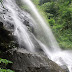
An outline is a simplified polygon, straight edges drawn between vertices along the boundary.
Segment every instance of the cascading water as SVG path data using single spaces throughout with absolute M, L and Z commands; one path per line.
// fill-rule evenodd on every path
M 57 43 L 57 42 L 54 37 L 52 32 L 49 26 L 47 26 L 47 25 L 43 19 L 38 12 L 35 6 L 31 1 L 32 0 L 22 0 L 23 2 L 27 4 L 30 8 L 32 13 L 34 14 L 35 18 L 37 18 L 37 21 L 36 22 L 38 23 L 38 27 L 40 23 L 40 25 L 43 30 L 42 32 L 45 36 L 46 39 L 48 39 L 44 41 L 48 42 L 46 44 L 43 44 L 41 41 L 37 40 L 37 41 L 40 45 L 41 47 L 48 57 L 50 56 L 51 60 L 55 61 L 56 63 L 60 65 L 60 66 L 65 65 L 67 66 L 70 72 L 72 72 L 72 56 L 71 58 L 72 53 L 69 51 L 62 51 Z M 50 43 L 50 46 L 46 46 L 47 44 L 48 43 Z M 38 34 L 40 35 L 39 32 Z M 40 28 L 40 27 L 39 26 L 39 28 Z M 43 32 L 44 32 L 45 33 L 43 33 Z M 50 51 L 50 49 L 51 49 L 51 50 Z
M 53 51 L 61 50 L 58 45 L 57 41 L 55 39 L 51 30 L 49 26 L 47 26 L 47 25 L 43 19 L 38 12 L 34 4 L 29 0 L 21 0 L 28 5 L 28 8 L 29 6 L 33 15 L 34 13 L 36 20 L 37 18 L 36 24 L 37 22 L 38 27 L 40 23 L 40 28 L 39 26 L 40 30 L 42 28 L 41 32 L 45 32 L 43 34 L 45 37 L 47 41 L 47 43 L 51 44 L 50 45 L 50 50 L 52 48 Z M 40 31 L 38 34 L 40 35 Z M 37 30 L 37 32 L 38 32 L 38 31 Z
M 37 42 L 40 46 L 41 48 L 46 54 L 49 58 L 61 66 L 64 65 L 68 67 L 69 71 L 70 72 L 72 72 L 72 56 L 71 58 L 72 53 L 71 53 L 72 51 L 62 51 L 59 46 L 56 40 L 55 39 L 55 38 L 49 26 L 47 26 L 47 25 L 43 19 L 38 12 L 35 6 L 31 1 L 32 0 L 21 0 L 28 5 L 29 8 L 30 6 L 31 12 L 32 12 L 34 16 L 33 18 L 27 13 L 21 10 L 16 4 L 14 0 L 5 0 L 4 3 L 4 7 L 6 7 L 6 10 L 7 8 L 10 14 L 11 19 L 9 19 L 6 15 L 6 21 L 10 21 L 10 23 L 12 19 L 13 20 L 14 26 L 15 27 L 14 30 L 14 34 L 18 39 L 19 44 L 25 46 L 25 49 L 26 47 L 29 51 L 34 52 L 35 52 L 36 48 L 37 49 L 33 40 L 34 39 L 36 43 Z M 22 22 L 26 20 L 23 19 L 25 16 L 28 17 L 29 21 L 30 24 L 33 29 L 34 32 L 33 33 L 28 30 L 28 27 Z M 33 39 L 32 38 L 33 36 Z
M 19 41 L 17 42 L 22 43 L 27 46 L 26 47 L 27 48 L 31 51 L 33 52 L 34 50 L 34 45 L 32 41 L 31 40 L 26 27 L 20 20 L 20 19 L 17 14 L 18 13 L 15 8 L 17 8 L 15 4 L 15 3 L 10 0 L 8 0 L 10 1 L 6 0 L 6 3 L 4 4 L 7 9 L 10 10 L 12 19 L 13 19 L 15 23 L 14 27 L 15 26 L 14 36 L 15 34 L 17 36 Z M 27 44 L 28 44 L 29 45 L 27 45 Z

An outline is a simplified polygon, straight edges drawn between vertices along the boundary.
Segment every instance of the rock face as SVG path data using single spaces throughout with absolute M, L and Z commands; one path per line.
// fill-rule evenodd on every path
M 10 54 L 11 58 L 12 62 L 13 61 L 12 69 L 16 71 L 14 72 L 65 72 L 65 71 L 61 69 L 62 68 L 57 65 L 57 64 L 50 60 L 46 57 L 42 55 L 43 56 L 40 55 L 31 53 L 23 49 L 17 49 L 19 50 L 12 51 L 12 57 Z
M 8 45 L 11 40 L 11 37 L 9 36 L 10 32 L 6 30 L 3 26 L 3 22 L 0 21 L 0 48 L 1 52 L 3 49 L 3 51 L 7 49 L 5 48 L 8 48 Z
M 0 58 L 5 58 L 3 56 L 6 51 L 12 48 L 14 48 L 18 46 L 15 40 L 14 39 L 14 35 L 13 37 L 12 32 L 7 30 L 4 26 L 4 22 L 2 18 L 0 16 Z

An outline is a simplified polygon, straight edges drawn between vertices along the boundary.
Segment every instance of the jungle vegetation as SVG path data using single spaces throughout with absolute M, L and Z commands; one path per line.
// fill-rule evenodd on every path
M 59 44 L 62 49 L 72 49 L 72 1 L 70 0 L 32 0 L 36 6 L 38 10 L 46 20 L 48 22 L 49 22 L 51 28 Z

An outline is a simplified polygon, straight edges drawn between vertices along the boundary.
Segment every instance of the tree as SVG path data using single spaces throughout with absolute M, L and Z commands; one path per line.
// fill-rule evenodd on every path
M 50 0 L 41 0 L 39 1 L 40 5 L 41 5 L 47 2 L 50 2 Z

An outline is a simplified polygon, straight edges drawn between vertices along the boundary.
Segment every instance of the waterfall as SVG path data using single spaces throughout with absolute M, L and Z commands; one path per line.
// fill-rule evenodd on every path
M 51 50 L 55 51 L 59 50 L 57 51 L 61 50 L 59 47 L 59 46 L 51 30 L 49 26 L 48 27 L 44 20 L 40 15 L 37 10 L 34 4 L 29 0 L 21 0 L 28 5 L 29 8 L 30 6 L 31 11 L 35 16 L 37 18 L 34 18 L 38 20 L 35 22 L 39 25 L 38 26 L 40 25 L 39 29 L 40 28 L 41 29 L 42 28 L 41 32 L 42 32 L 47 41 L 46 43 L 49 44 L 47 43 L 51 44 L 49 45 Z M 38 34 L 40 37 L 40 32 Z M 37 30 L 37 32 L 38 32 L 38 31 Z
M 15 23 L 14 25 L 15 27 L 14 35 L 16 35 L 18 39 L 18 41 L 21 45 L 21 43 L 27 46 L 25 47 L 27 48 L 31 51 L 33 52 L 34 50 L 34 45 L 32 41 L 31 40 L 26 27 L 20 20 L 20 19 L 17 14 L 19 12 L 14 8 L 17 8 L 15 4 L 16 3 L 11 0 L 7 1 L 9 0 L 6 0 L 6 3 L 4 4 L 7 9 L 11 12 L 11 16 L 13 20 Z
M 46 24 L 46 23 L 37 10 L 35 6 L 32 2 L 31 0 L 22 0 L 23 3 L 27 5 L 30 9 L 32 11 L 30 11 L 33 16 L 32 16 L 26 12 L 20 9 L 16 3 L 15 0 L 5 0 L 4 3 L 4 7 L 8 10 L 8 14 L 5 14 L 8 16 L 5 16 L 5 20 L 13 23 L 14 27 L 14 30 L 13 35 L 17 37 L 19 45 L 21 46 L 21 45 L 27 49 L 28 50 L 32 52 L 36 52 L 38 48 L 39 45 L 39 49 L 40 47 L 48 57 L 49 58 L 53 61 L 57 63 L 58 65 L 62 66 L 64 65 L 68 67 L 69 71 L 70 72 L 72 72 L 72 51 L 66 51 L 68 50 L 63 51 L 59 46 L 49 26 L 49 24 Z M 36 46 L 37 44 L 38 46 Z

